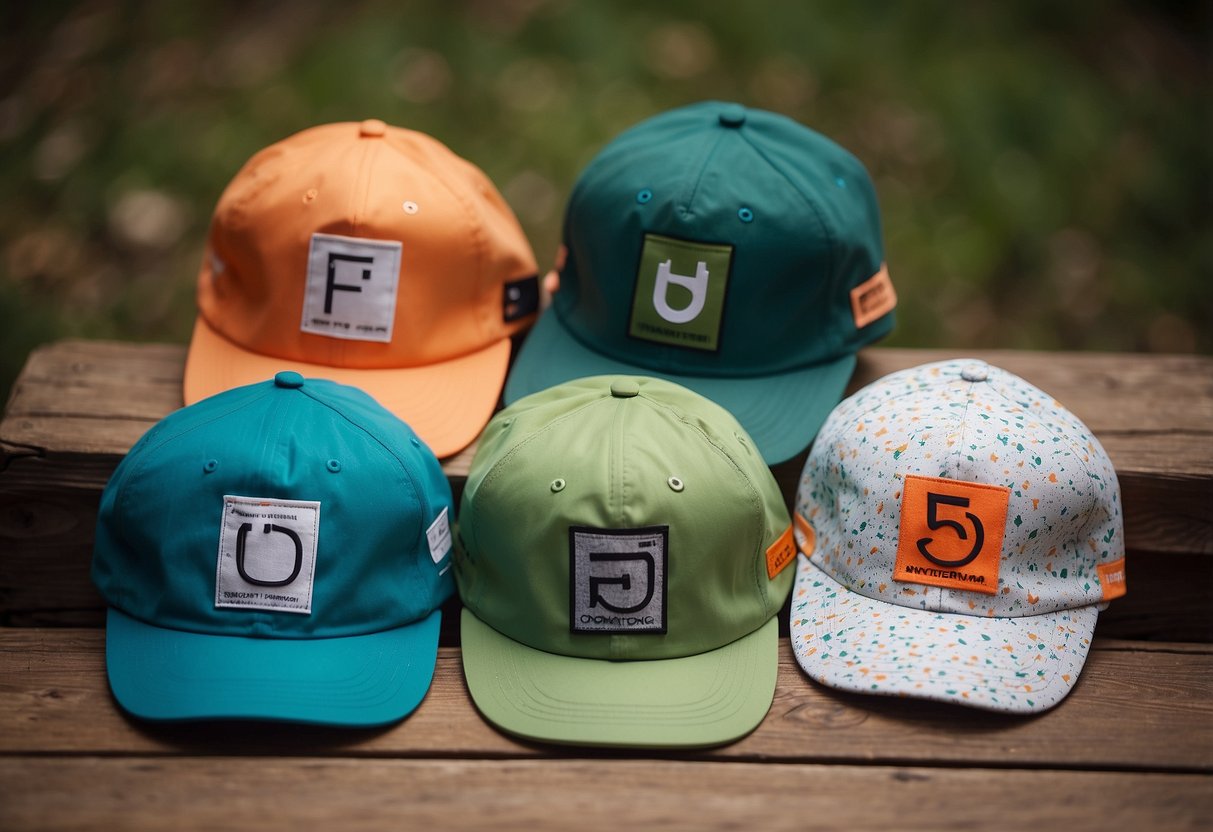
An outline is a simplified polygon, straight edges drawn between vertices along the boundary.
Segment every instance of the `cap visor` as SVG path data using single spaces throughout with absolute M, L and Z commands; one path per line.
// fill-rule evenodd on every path
M 270 379 L 279 371 L 294 370 L 308 377 L 323 378 L 360 388 L 408 424 L 427 444 L 438 457 L 451 456 L 470 444 L 479 434 L 495 410 L 509 361 L 510 343 L 508 337 L 477 352 L 437 364 L 420 367 L 384 369 L 348 369 L 277 358 L 247 351 L 220 335 L 199 316 L 194 329 L 184 373 L 184 401 L 188 405 L 225 390 Z
M 534 649 L 502 635 L 465 608 L 460 619 L 464 669 L 471 695 L 484 717 L 505 731 L 529 739 L 583 745 L 637 747 L 700 747 L 729 743 L 747 734 L 760 723 L 772 704 L 777 670 L 777 620 L 773 618 L 751 634 L 709 653 L 668 660 L 614 661 L 562 656 Z
M 504 397 L 507 405 L 527 395 L 576 378 L 618 374 L 656 376 L 683 385 L 729 410 L 751 436 L 769 466 L 791 459 L 810 445 L 829 413 L 841 400 L 856 363 L 854 354 L 833 361 L 778 374 L 748 377 L 715 377 L 672 374 L 618 361 L 591 350 L 570 333 L 551 308 L 542 315 L 526 339 L 507 380 Z
M 800 554 L 791 607 L 790 635 L 797 662 L 811 678 L 831 687 L 856 692 L 932 699 L 992 710 L 1017 713 L 1041 712 L 1059 703 L 1070 691 L 1085 663 L 1099 608 L 1090 606 L 1027 617 L 1003 618 L 937 612 L 889 604 L 847 589 Z
M 262 719 L 346 726 L 374 726 L 398 721 L 415 709 L 428 691 L 436 661 L 440 610 L 407 627 L 362 636 L 300 640 L 207 635 L 150 626 L 110 607 L 107 618 L 106 661 L 111 688 L 120 705 L 134 716 L 157 720 L 222 719 Z

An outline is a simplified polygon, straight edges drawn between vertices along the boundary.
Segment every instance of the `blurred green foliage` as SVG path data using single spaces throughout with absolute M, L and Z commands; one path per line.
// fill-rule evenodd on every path
M 225 184 L 255 150 L 314 123 L 375 117 L 432 134 L 485 169 L 514 206 L 544 267 L 557 247 L 564 198 L 581 167 L 616 133 L 652 113 L 705 98 L 729 99 L 782 112 L 838 140 L 866 162 L 876 181 L 884 215 L 888 262 L 901 298 L 899 328 L 889 343 L 914 346 L 1213 351 L 1213 280 L 1209 6 L 1109 0 L 887 3 L 492 0 L 477 2 L 146 2 L 8 3 L 0 15 L 0 397 L 35 344 L 66 335 L 187 341 L 194 313 L 193 286 L 210 212 Z

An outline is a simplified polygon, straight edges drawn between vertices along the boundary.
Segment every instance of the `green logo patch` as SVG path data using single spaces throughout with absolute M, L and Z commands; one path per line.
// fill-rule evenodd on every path
M 732 245 L 691 242 L 646 233 L 636 281 L 628 335 L 645 340 L 708 351 L 717 351 L 725 296 L 733 249 Z

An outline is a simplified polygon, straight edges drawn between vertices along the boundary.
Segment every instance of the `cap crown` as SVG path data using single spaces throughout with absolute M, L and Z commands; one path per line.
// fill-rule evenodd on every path
M 535 276 L 536 268 L 532 252 L 513 213 L 484 173 L 431 137 L 374 121 L 328 124 L 302 131 L 255 154 L 226 188 L 215 210 L 198 284 L 199 313 L 212 328 L 236 344 L 259 354 L 334 367 L 370 369 L 421 366 L 469 354 L 504 338 L 532 321 L 533 315 L 506 315 L 506 283 Z M 336 282 L 345 287 L 328 296 L 327 307 L 354 311 L 345 319 L 312 323 L 313 306 L 304 307 L 309 290 L 316 304 L 326 307 L 323 251 L 313 256 L 316 235 L 354 239 L 354 248 L 343 252 L 372 259 L 340 266 L 351 271 Z M 351 319 L 368 327 L 366 339 L 339 328 Z M 358 280 L 363 268 L 375 278 Z
M 297 387 L 282 387 L 271 381 L 230 390 L 173 413 L 144 434 L 118 467 L 102 495 L 91 574 L 107 603 L 136 618 L 158 626 L 206 634 L 296 638 L 360 635 L 398 627 L 428 616 L 453 590 L 448 552 L 435 563 L 426 533 L 445 510 L 448 520 L 454 512 L 450 490 L 439 463 L 409 428 L 358 389 L 310 378 Z M 256 560 L 265 547 L 286 543 L 293 530 L 304 554 L 303 577 L 286 587 L 247 585 L 234 577 L 228 585 L 283 597 L 310 588 L 310 611 L 218 606 L 220 573 L 232 575 L 234 535 L 224 533 L 232 495 L 278 504 L 285 500 L 319 502 L 315 518 L 305 505 L 297 513 L 316 523 L 314 560 L 307 529 L 289 520 L 295 507 L 271 508 L 265 517 L 250 517 L 240 545 L 248 548 L 247 574 L 282 579 L 284 571 Z
M 797 498 L 797 511 L 816 535 L 814 546 L 801 529 L 797 536 L 816 564 L 841 584 L 869 598 L 931 611 L 1005 617 L 1027 616 L 1096 604 L 1123 592 L 1123 575 L 1103 575 L 1100 567 L 1116 563 L 1124 556 L 1123 529 L 1118 481 L 1106 453 L 1085 425 L 1049 395 L 1006 371 L 970 359 L 930 364 L 886 376 L 841 403 L 828 419 L 807 459 Z M 981 580 L 983 561 L 994 570 L 997 580 Z
M 784 116 L 717 102 L 705 102 L 660 114 L 622 133 L 600 152 L 579 177 L 567 206 L 564 234 L 567 256 L 560 273 L 560 290 L 554 297 L 554 311 L 578 339 L 606 356 L 659 372 L 720 376 L 760 375 L 794 369 L 840 357 L 888 333 L 893 324 L 892 314 L 883 314 L 859 329 L 852 309 L 851 290 L 881 272 L 884 259 L 878 208 L 872 183 L 861 162 L 834 142 Z
M 789 519 L 776 482 L 740 426 L 724 409 L 678 385 L 651 378 L 596 377 L 574 381 L 521 399 L 490 421 L 474 459 L 462 499 L 456 569 L 462 600 L 482 621 L 516 641 L 551 653 L 601 659 L 673 658 L 712 650 L 751 632 L 775 615 L 791 587 L 792 570 L 768 578 L 765 552 L 787 530 Z M 657 565 L 657 579 L 664 582 L 664 631 L 614 633 L 574 631 L 578 593 L 584 605 L 587 582 L 573 576 L 579 536 L 632 531 L 657 538 L 666 530 L 666 561 Z M 619 588 L 621 571 L 608 576 L 603 594 Z M 631 573 L 632 589 L 647 581 L 643 574 Z

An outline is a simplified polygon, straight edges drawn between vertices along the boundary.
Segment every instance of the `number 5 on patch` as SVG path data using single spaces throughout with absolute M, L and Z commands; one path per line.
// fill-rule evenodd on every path
M 998 576 L 1010 489 L 1006 487 L 941 478 L 908 475 L 905 479 L 894 580 L 988 594 L 997 593 Z

